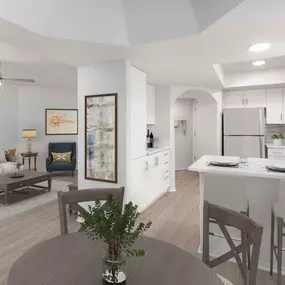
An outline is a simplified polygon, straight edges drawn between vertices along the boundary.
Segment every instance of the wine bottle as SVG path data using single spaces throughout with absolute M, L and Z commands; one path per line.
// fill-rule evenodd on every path
M 154 138 L 152 131 L 150 134 L 150 148 L 153 148 Z
M 150 134 L 148 129 L 147 132 L 146 138 L 147 148 L 150 148 Z

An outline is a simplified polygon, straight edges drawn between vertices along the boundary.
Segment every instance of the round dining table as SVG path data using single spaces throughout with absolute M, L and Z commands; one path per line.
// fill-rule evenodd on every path
M 71 234 L 58 236 L 45 241 L 37 245 L 26 252 L 15 262 L 10 271 L 8 278 L 8 285 L 96 285 L 102 284 L 102 255 L 105 249 L 99 241 L 89 239 L 84 232 Z M 184 285 L 220 285 L 224 284 L 212 270 L 205 265 L 202 261 L 191 254 L 171 244 L 148 237 L 142 237 L 136 242 L 135 247 L 144 249 L 146 253 L 144 257 L 132 257 L 127 259 L 127 278 L 126 283 L 129 285 L 171 285 L 175 284 Z

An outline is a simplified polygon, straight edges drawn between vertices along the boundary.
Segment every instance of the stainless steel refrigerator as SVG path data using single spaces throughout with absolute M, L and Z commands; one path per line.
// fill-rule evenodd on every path
M 243 153 L 250 157 L 265 158 L 265 108 L 238 108 L 236 109 L 224 109 L 223 114 L 223 154 L 226 156 L 240 156 L 241 153 Z

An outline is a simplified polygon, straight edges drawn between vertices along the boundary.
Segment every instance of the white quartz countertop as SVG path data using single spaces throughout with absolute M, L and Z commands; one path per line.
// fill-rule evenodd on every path
M 238 162 L 240 158 L 236 157 L 228 157 L 207 155 L 201 158 L 193 164 L 187 169 L 190 171 L 195 171 L 201 173 L 223 174 L 228 175 L 233 175 L 253 177 L 263 178 L 280 179 L 285 179 L 285 173 L 277 172 L 267 171 L 266 166 L 270 165 L 275 163 L 279 165 L 283 163 L 285 167 L 285 161 L 275 160 L 270 159 L 252 158 L 248 158 L 248 167 L 244 168 L 228 167 L 222 167 L 207 165 L 212 161 L 218 160 L 227 161 L 234 161 Z
M 270 143 L 266 144 L 266 145 L 268 148 L 281 149 L 285 149 L 285 145 L 277 146 L 278 145 L 268 144 Z
M 171 148 L 168 146 L 164 147 L 156 148 L 148 148 L 147 151 L 147 155 L 152 155 L 152 154 L 160 152 L 165 150 L 169 150 Z

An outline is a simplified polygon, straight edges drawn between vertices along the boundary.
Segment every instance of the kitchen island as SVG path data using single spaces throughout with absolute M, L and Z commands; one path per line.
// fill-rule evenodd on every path
M 256 158 L 248 158 L 248 167 L 222 167 L 209 165 L 211 161 L 230 160 L 238 162 L 239 158 L 235 157 L 209 156 L 204 156 L 189 167 L 189 171 L 199 172 L 200 176 L 200 246 L 199 251 L 201 251 L 202 245 L 203 205 L 205 200 L 238 211 L 245 211 L 248 204 L 249 209 L 249 216 L 264 227 L 259 263 L 259 269 L 269 270 L 270 235 L 271 207 L 272 202 L 277 201 L 279 184 L 280 180 L 285 180 L 285 173 L 275 172 L 267 170 L 267 166 L 273 163 L 280 163 L 280 161 Z M 210 240 L 210 254 L 214 257 L 222 254 L 227 251 L 229 247 L 224 239 L 213 237 Z

